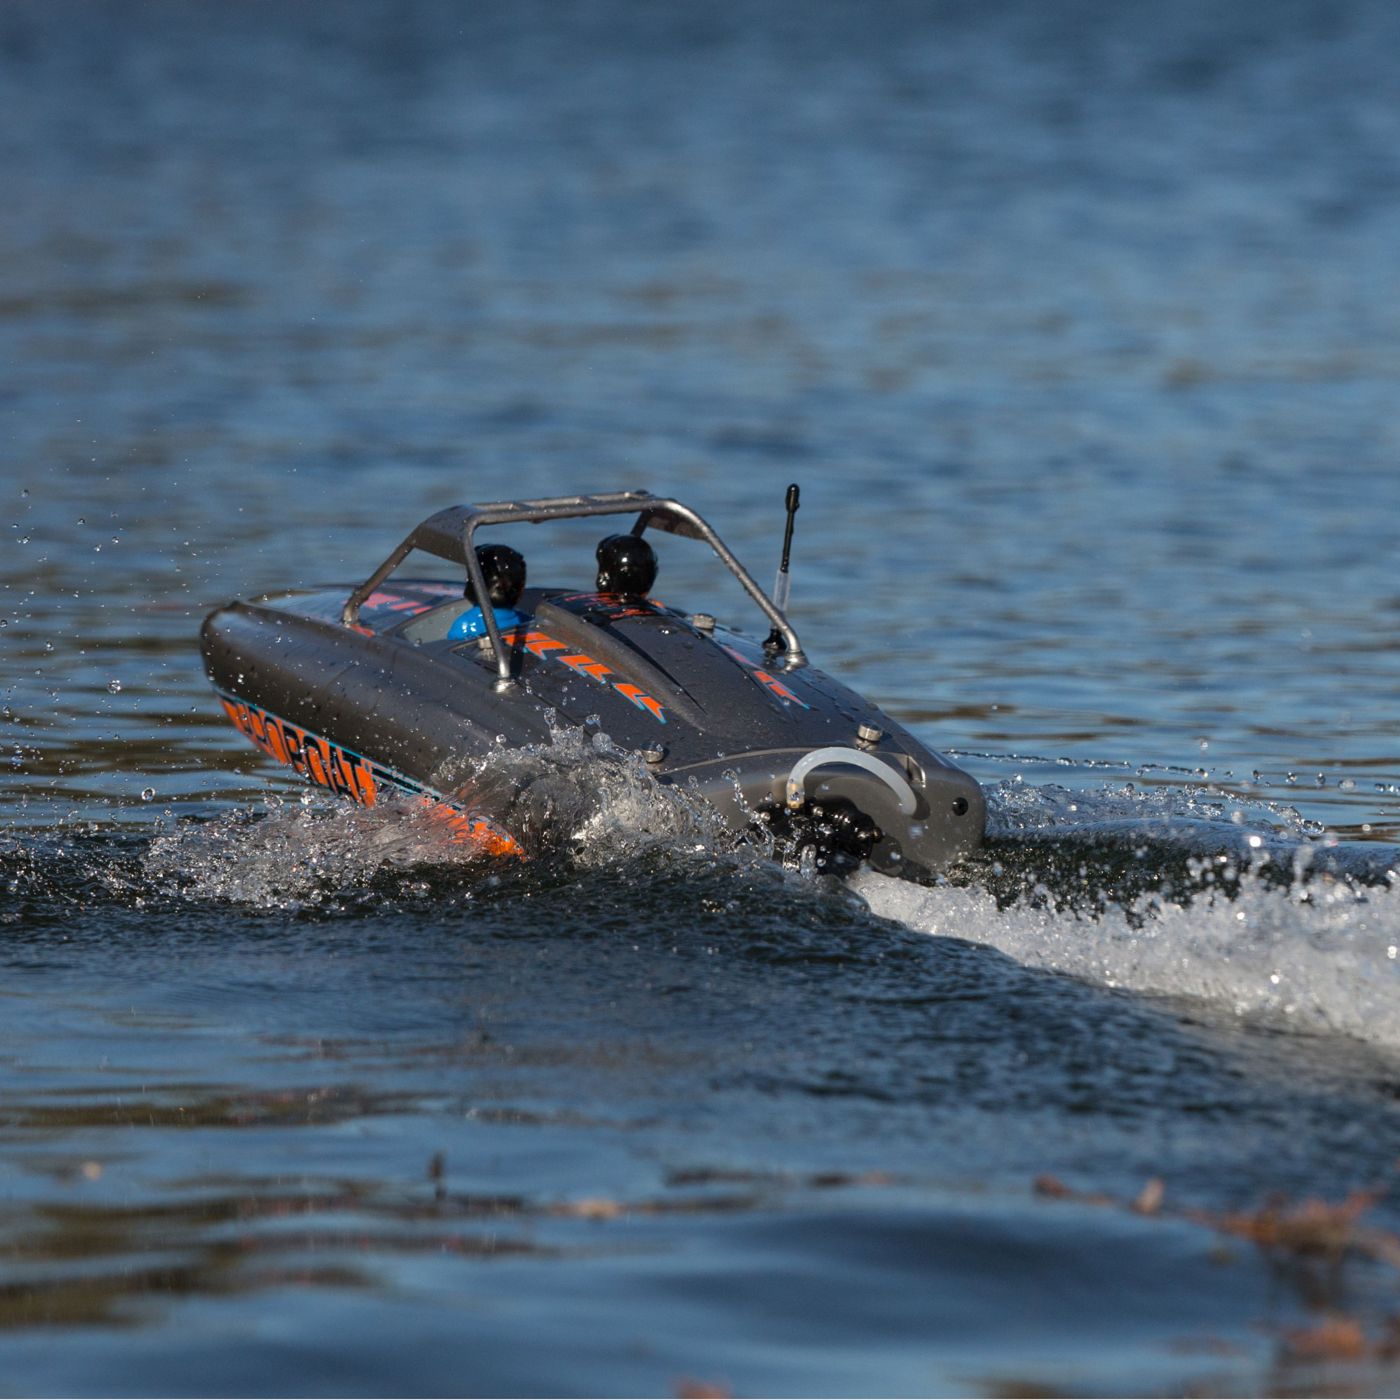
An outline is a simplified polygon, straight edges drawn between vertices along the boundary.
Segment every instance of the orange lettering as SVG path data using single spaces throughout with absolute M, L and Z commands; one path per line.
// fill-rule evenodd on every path
M 266 720 L 265 729 L 269 749 L 273 757 L 284 764 L 293 764 L 290 748 L 286 742 L 281 723 L 276 717 L 268 716 Z
M 375 805 L 377 795 L 376 786 L 372 772 L 368 765 L 361 763 L 351 765 L 351 773 L 357 795 L 360 802 L 367 807 Z
M 309 774 L 313 782 L 324 787 L 331 787 L 332 783 L 324 765 L 325 761 L 320 742 L 310 736 L 303 734 L 304 753 Z

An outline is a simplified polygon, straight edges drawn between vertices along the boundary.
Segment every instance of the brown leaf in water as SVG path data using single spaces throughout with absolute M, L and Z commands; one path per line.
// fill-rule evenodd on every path
M 859 1173 L 850 1173 L 836 1172 L 816 1174 L 809 1178 L 807 1184 L 814 1188 L 826 1189 L 857 1186 L 880 1187 L 894 1184 L 895 1179 L 891 1174 L 876 1170 Z
M 1393 1233 L 1384 1231 L 1366 1231 L 1360 1244 L 1365 1251 L 1378 1261 L 1400 1272 L 1400 1238 Z
M 1153 1177 L 1148 1180 L 1132 1204 L 1132 1210 L 1144 1215 L 1155 1215 L 1161 1208 L 1165 1193 L 1164 1183 L 1161 1178 Z
M 675 1382 L 674 1393 L 678 1400 L 732 1400 L 733 1390 L 724 1382 L 708 1382 L 686 1377 Z
M 1120 1205 L 1122 1203 L 1104 1194 L 1082 1192 L 1070 1187 L 1052 1175 L 1044 1174 L 1034 1178 L 1033 1188 L 1036 1194 L 1051 1199 L 1060 1199 L 1098 1206 Z
M 1367 1356 L 1369 1350 L 1365 1334 L 1360 1324 L 1353 1317 L 1333 1316 L 1310 1328 L 1291 1330 L 1285 1335 L 1285 1344 L 1291 1359 L 1305 1361 L 1340 1360 L 1358 1360 Z
M 584 1198 L 576 1201 L 561 1203 L 551 1209 L 554 1214 L 586 1219 L 601 1220 L 615 1219 L 623 1215 L 627 1208 L 620 1202 L 605 1198 Z
M 1314 1198 L 1291 1206 L 1281 1201 L 1273 1201 L 1258 1210 L 1217 1215 L 1207 1212 L 1194 1214 L 1193 1218 L 1225 1233 L 1249 1240 L 1262 1247 L 1297 1254 L 1340 1254 L 1355 1246 L 1364 1246 L 1368 1239 L 1357 1228 L 1358 1221 L 1376 1202 L 1382 1193 L 1354 1191 L 1341 1203 L 1333 1204 Z
M 1400 1314 L 1389 1316 L 1385 1323 L 1382 1336 L 1375 1345 L 1374 1350 L 1376 1358 L 1384 1362 L 1393 1362 L 1400 1358 Z

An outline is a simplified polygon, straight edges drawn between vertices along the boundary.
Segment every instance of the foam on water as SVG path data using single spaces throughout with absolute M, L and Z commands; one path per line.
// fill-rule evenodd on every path
M 864 872 L 852 883 L 875 911 L 921 931 L 983 942 L 1023 962 L 1132 992 L 1197 998 L 1304 1032 L 1342 1033 L 1381 1043 L 1400 1044 L 1400 850 L 1380 842 L 1341 842 L 1290 805 L 1200 784 L 1138 786 L 1130 781 L 1082 791 L 1015 780 L 988 787 L 990 880 L 982 887 L 922 889 Z
M 1029 899 L 1008 903 L 981 887 L 919 887 L 863 870 L 850 883 L 875 913 L 918 931 L 986 944 L 1026 964 L 1139 993 L 1198 998 L 1302 1032 L 1340 1033 L 1383 1044 L 1400 1045 L 1400 887 L 1358 886 L 1354 881 L 1329 877 L 1305 880 L 1301 874 L 1282 887 L 1259 870 L 1245 870 L 1229 886 L 1203 887 L 1179 896 L 1157 890 L 1126 901 L 1073 907 L 1070 900 L 1041 883 Z

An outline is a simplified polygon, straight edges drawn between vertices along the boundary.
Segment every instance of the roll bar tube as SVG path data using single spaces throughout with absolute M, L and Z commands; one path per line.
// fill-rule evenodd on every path
M 645 490 L 451 507 L 438 513 L 418 526 L 363 583 L 353 590 L 342 609 L 342 625 L 359 628 L 360 607 L 415 548 L 464 566 L 477 599 L 490 599 L 473 541 L 481 526 L 639 513 L 632 532 L 639 535 L 649 526 L 706 542 L 785 640 L 789 667 L 805 665 L 806 658 L 796 631 L 709 524 L 693 510 L 674 499 L 658 497 Z M 481 608 L 498 670 L 497 688 L 506 688 L 514 683 L 510 674 L 510 660 L 491 606 Z

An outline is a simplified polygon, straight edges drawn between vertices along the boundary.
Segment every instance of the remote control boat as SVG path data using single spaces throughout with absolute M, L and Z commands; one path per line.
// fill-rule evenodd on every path
M 539 813 L 532 811 L 528 779 L 486 795 L 471 766 L 502 747 L 548 744 L 553 726 L 596 721 L 618 749 L 633 752 L 658 783 L 677 785 L 708 803 L 736 830 L 767 829 L 793 853 L 810 847 L 820 868 L 840 871 L 865 860 L 882 872 L 924 881 L 981 845 L 985 822 L 984 796 L 973 778 L 928 748 L 879 709 L 811 664 L 786 614 L 787 556 L 798 493 L 792 487 L 775 603 L 696 512 L 674 500 L 639 491 L 450 507 L 421 522 L 362 584 L 284 593 L 219 608 L 201 630 L 204 663 L 230 721 L 258 748 L 311 781 L 367 806 L 392 789 L 415 794 L 452 822 L 455 834 L 500 855 L 529 855 L 539 848 Z M 634 515 L 630 531 L 603 542 L 620 559 L 651 554 L 646 532 L 658 531 L 706 543 L 747 594 L 771 630 L 766 640 L 650 598 L 650 578 L 600 573 L 593 585 L 524 587 L 525 563 L 513 549 L 478 545 L 478 532 L 519 523 Z M 463 571 L 457 581 L 399 576 L 400 566 L 417 551 L 449 562 Z M 508 555 L 519 561 L 514 596 L 504 596 L 488 567 Z

